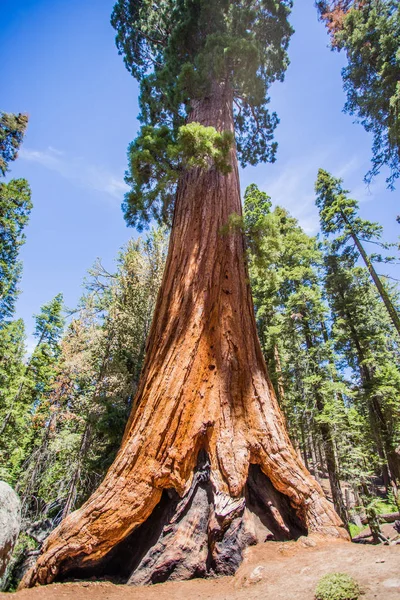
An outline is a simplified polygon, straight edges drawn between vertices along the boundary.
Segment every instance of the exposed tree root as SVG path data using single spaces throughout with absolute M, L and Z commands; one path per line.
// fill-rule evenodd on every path
M 234 575 L 242 560 L 245 547 L 269 540 L 291 540 L 308 533 L 293 511 L 287 498 L 275 490 L 268 479 L 256 465 L 251 465 L 248 479 L 243 496 L 232 502 L 228 500 L 220 514 L 215 511 L 215 499 L 210 477 L 210 465 L 206 453 L 200 452 L 198 465 L 189 490 L 182 499 L 172 490 L 166 490 L 150 517 L 136 530 L 96 564 L 80 569 L 70 570 L 67 575 L 69 579 L 95 576 L 133 585 L 140 585 L 215 575 Z

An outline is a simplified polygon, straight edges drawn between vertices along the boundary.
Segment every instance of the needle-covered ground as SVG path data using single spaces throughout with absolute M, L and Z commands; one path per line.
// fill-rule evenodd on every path
M 199 579 L 181 582 L 174 582 L 145 587 L 130 587 L 122 585 L 114 585 L 108 582 L 77 582 L 51 585 L 24 590 L 15 594 L 0 594 L 0 600 L 193 600 L 313 600 L 315 587 L 320 578 L 327 573 L 336 572 L 348 573 L 358 582 L 363 593 L 362 600 L 398 600 L 400 596 L 400 546 L 374 546 L 322 540 L 316 537 L 310 537 L 287 543 L 268 542 L 248 549 L 243 563 L 235 576 L 204 580 Z

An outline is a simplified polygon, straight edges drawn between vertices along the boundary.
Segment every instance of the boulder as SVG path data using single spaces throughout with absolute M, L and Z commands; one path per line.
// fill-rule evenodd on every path
M 0 577 L 2 576 L 7 566 L 10 559 L 17 539 L 19 534 L 21 522 L 21 506 L 20 501 L 17 495 L 11 487 L 6 483 L 0 480 Z

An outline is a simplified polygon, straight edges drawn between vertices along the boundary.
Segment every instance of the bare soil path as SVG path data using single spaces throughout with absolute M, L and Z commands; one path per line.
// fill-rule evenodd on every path
M 356 578 L 364 593 L 363 600 L 400 600 L 400 546 L 381 546 L 360 545 L 337 541 L 326 541 L 314 536 L 287 543 L 269 542 L 247 549 L 245 560 L 235 576 L 204 580 L 199 579 L 181 582 L 174 582 L 142 587 L 130 587 L 123 585 L 114 585 L 108 582 L 77 582 L 51 585 L 24 590 L 15 594 L 0 593 L 0 600 L 177 600 L 313 600 L 315 586 L 323 575 L 330 572 L 345 572 Z

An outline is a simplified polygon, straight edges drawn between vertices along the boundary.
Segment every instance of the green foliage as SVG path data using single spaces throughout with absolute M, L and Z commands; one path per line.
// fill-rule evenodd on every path
M 168 223 L 173 209 L 174 194 L 180 166 L 208 166 L 210 155 L 217 168 L 227 171 L 226 158 L 227 143 L 232 141 L 231 132 L 202 131 L 196 126 L 196 132 L 184 128 L 193 108 L 210 98 L 233 106 L 237 149 L 242 165 L 275 160 L 276 145 L 273 141 L 273 133 L 278 121 L 276 114 L 270 114 L 267 107 L 269 86 L 276 80 L 282 80 L 288 61 L 286 51 L 292 31 L 287 19 L 292 5 L 291 0 L 266 0 L 249 2 L 220 0 L 162 0 L 156 4 L 147 1 L 119 0 L 114 7 L 112 23 L 117 31 L 116 43 L 128 69 L 141 84 L 140 107 L 140 120 L 144 126 L 130 149 L 130 170 L 127 175 L 127 182 L 134 187 L 128 193 L 123 207 L 128 223 L 142 226 L 152 218 Z M 183 142 L 191 153 L 182 156 L 177 151 Z
M 61 293 L 41 308 L 41 312 L 35 317 L 36 325 L 34 334 L 37 340 L 36 346 L 24 369 L 18 382 L 18 388 L 12 400 L 10 407 L 10 417 L 5 428 L 5 432 L 16 431 L 17 424 L 19 436 L 7 436 L 5 442 L 5 451 L 10 457 L 6 467 L 8 471 L 8 478 L 14 486 L 18 482 L 18 488 L 24 500 L 31 494 L 34 494 L 33 483 L 35 471 L 39 466 L 38 456 L 45 432 L 44 426 L 49 416 L 49 395 L 54 379 L 56 366 L 59 358 L 60 350 L 59 344 L 64 325 L 63 308 L 63 299 Z
M 233 134 L 227 131 L 220 133 L 216 131 L 214 127 L 205 127 L 199 123 L 192 122 L 179 128 L 178 139 L 177 154 L 182 156 L 184 168 L 188 168 L 199 167 L 203 169 L 207 169 L 211 161 L 217 169 L 226 174 L 232 170 L 229 160 L 229 153 L 234 139 Z
M 25 351 L 25 335 L 24 324 L 22 320 L 8 322 L 2 327 L 0 338 L 0 479 L 12 484 L 14 481 L 13 476 L 14 468 L 18 466 L 21 456 L 21 440 L 26 432 L 27 424 L 27 407 L 24 401 L 18 395 L 25 371 L 24 357 Z
M 321 578 L 315 590 L 315 600 L 358 600 L 361 594 L 360 588 L 357 582 L 350 576 L 344 573 L 330 573 Z
M 348 197 L 349 192 L 342 187 L 343 179 L 336 178 L 326 171 L 319 169 L 315 186 L 316 194 L 316 204 L 320 212 L 320 222 L 322 232 L 327 236 L 331 234 L 339 234 L 335 239 L 333 246 L 335 250 L 344 247 L 353 241 L 353 236 L 356 235 L 364 241 L 369 241 L 378 242 L 382 234 L 382 228 L 379 224 L 364 220 L 358 217 L 358 202 Z
M 347 196 L 348 192 L 341 187 L 342 180 L 336 178 L 320 168 L 315 188 L 317 193 L 316 203 L 320 211 L 321 228 L 326 237 L 330 234 L 337 234 L 331 246 L 334 252 L 343 249 L 343 254 L 355 263 L 358 257 L 361 257 L 365 264 L 395 327 L 400 336 L 400 322 L 399 311 L 394 305 L 387 288 L 373 266 L 372 261 L 383 262 L 391 262 L 394 258 L 375 253 L 369 256 L 362 242 L 373 243 L 386 250 L 395 244 L 385 244 L 381 242 L 382 228 L 379 224 L 361 219 L 357 214 L 358 203 Z
M 12 316 L 18 293 L 17 287 L 21 274 L 22 266 L 18 258 L 19 250 L 25 239 L 23 231 L 27 224 L 32 206 L 30 187 L 25 179 L 12 180 L 8 183 L 0 182 L 0 328 L 4 326 L 4 322 Z M 28 119 L 23 115 L 14 115 L 0 112 L 0 172 L 4 175 L 7 170 L 8 162 L 14 160 L 17 156 L 17 151 L 23 136 Z
M 64 319 L 62 315 L 63 305 L 63 294 L 58 294 L 48 303 L 41 307 L 41 312 L 37 315 L 35 315 L 35 328 L 34 335 L 38 340 L 38 347 L 46 343 L 51 351 L 56 353 L 58 350 L 58 341 L 64 328 Z
M 267 195 L 253 185 L 245 191 L 245 219 L 249 253 L 249 268 L 259 333 L 271 377 L 288 421 L 289 428 L 293 438 L 298 439 L 305 424 L 312 417 L 315 426 L 327 422 L 334 423 L 337 418 L 343 428 L 346 410 L 339 408 L 343 405 L 342 396 L 348 394 L 348 389 L 341 381 L 336 370 L 327 328 L 328 308 L 323 300 L 320 278 L 323 258 L 315 238 L 311 238 L 304 233 L 295 220 L 284 209 L 277 207 L 270 213 L 271 204 Z
M 125 198 L 123 207 L 128 224 L 142 230 L 151 219 L 155 219 L 160 224 L 165 223 L 171 226 L 175 189 L 180 173 L 185 169 L 197 167 L 205 169 L 213 166 L 224 173 L 230 172 L 229 154 L 233 141 L 233 136 L 228 132 L 219 133 L 212 127 L 205 127 L 198 123 L 193 122 L 180 127 L 175 141 L 169 128 L 165 126 L 161 127 L 143 126 L 139 135 L 129 148 L 129 172 L 126 176 L 126 181 L 131 187 Z
M 17 393 L 3 440 L 5 463 L 7 467 L 7 480 L 14 484 L 18 481 L 18 490 L 23 500 L 26 522 L 49 518 L 54 525 L 69 512 L 82 504 L 100 483 L 117 452 L 128 417 L 131 411 L 145 352 L 145 345 L 162 276 L 167 248 L 167 238 L 165 230 L 153 230 L 147 239 L 129 242 L 118 256 L 116 272 L 110 274 L 98 261 L 92 268 L 85 283 L 85 294 L 64 333 L 61 315 L 62 299 L 59 295 L 50 303 L 44 306 L 36 319 L 37 325 L 35 333 L 38 343 L 17 384 Z M 15 416 L 17 404 L 21 414 L 18 423 Z
M 332 48 L 345 51 L 348 63 L 342 72 L 344 86 L 347 96 L 345 111 L 352 115 L 373 135 L 372 158 L 372 167 L 366 177 L 368 182 L 379 173 L 383 166 L 388 167 L 390 171 L 387 182 L 391 189 L 400 174 L 400 53 L 399 48 L 400 26 L 400 12 L 397 0 L 370 0 L 366 3 L 360 0 L 334 1 L 328 2 L 323 0 L 317 3 L 322 17 L 331 33 Z
M 326 269 L 326 290 L 332 313 L 335 348 L 342 361 L 352 372 L 352 380 L 355 391 L 354 402 L 363 424 L 361 428 L 361 435 L 357 435 L 357 446 L 364 449 L 358 459 L 359 469 L 352 473 L 352 478 L 357 481 L 365 480 L 366 469 L 363 465 L 367 456 L 369 469 L 378 469 L 384 467 L 386 461 L 390 461 L 394 478 L 398 472 L 398 468 L 394 450 L 400 441 L 400 417 L 397 398 L 400 392 L 400 381 L 398 343 L 388 316 L 365 269 L 354 265 L 352 260 L 345 255 L 338 256 L 328 246 L 325 259 Z
M 277 207 L 271 212 L 269 197 L 253 185 L 246 190 L 244 218 L 242 223 L 247 239 L 249 270 L 259 335 L 270 375 L 280 404 L 284 411 L 292 441 L 301 451 L 306 464 L 318 476 L 327 470 L 333 484 L 336 478 L 347 481 L 362 495 L 372 476 L 386 472 L 390 462 L 390 472 L 396 473 L 395 447 L 400 443 L 398 401 L 399 364 L 398 345 L 390 320 L 366 270 L 354 265 L 355 256 L 345 248 L 342 254 L 333 253 L 332 246 L 321 246 L 315 238 L 309 237 L 284 209 Z M 354 204 L 345 194 L 337 193 L 336 181 L 322 171 L 321 184 L 325 185 L 323 210 L 325 230 L 343 236 L 338 248 L 350 243 L 346 233 L 347 221 L 341 218 L 340 211 L 344 213 L 350 224 L 367 233 L 376 227 L 367 228 L 354 212 Z
M 0 173 L 4 176 L 8 170 L 8 163 L 14 161 L 17 157 L 17 153 L 25 132 L 28 122 L 28 115 L 7 113 L 0 111 Z
M 262 248 L 262 241 L 267 234 L 271 234 L 271 229 L 274 229 L 272 224 L 271 209 L 272 204 L 269 196 L 264 192 L 260 191 L 255 184 L 251 184 L 245 189 L 244 200 L 244 225 L 246 233 L 247 243 L 254 259 L 257 259 L 259 264 L 262 259 L 266 247 Z
M 12 321 L 16 300 L 19 292 L 18 288 L 22 267 L 21 263 L 18 259 L 19 250 L 25 239 L 23 231 L 28 221 L 32 205 L 29 185 L 23 178 L 8 183 L 0 182 L 0 478 L 13 484 L 23 453 L 20 435 L 25 429 L 27 420 L 26 411 L 26 404 L 21 398 L 20 394 L 26 369 L 24 364 L 25 342 L 24 323 L 20 320 Z M 4 176 L 8 169 L 8 163 L 16 159 L 18 149 L 22 141 L 28 118 L 22 114 L 16 115 L 0 112 L 0 173 Z M 13 431 L 13 436 L 9 436 L 9 431 Z

